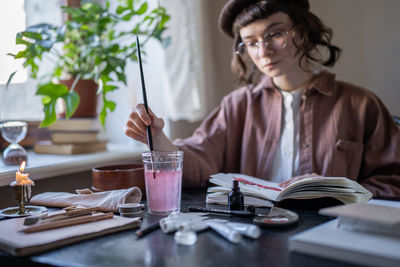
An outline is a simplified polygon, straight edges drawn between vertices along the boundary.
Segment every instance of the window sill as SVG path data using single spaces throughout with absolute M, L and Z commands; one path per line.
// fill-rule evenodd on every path
M 104 165 L 109 165 L 124 162 L 141 161 L 141 152 L 145 150 L 140 146 L 133 147 L 111 144 L 107 144 L 107 151 L 95 153 L 74 155 L 61 155 L 37 154 L 32 151 L 28 151 L 28 163 L 25 169 L 25 173 L 29 173 L 29 176 L 33 181 L 51 177 L 91 170 L 92 168 Z M 15 180 L 15 174 L 19 166 L 6 166 L 0 159 L 0 186 L 4 186 L 8 185 Z

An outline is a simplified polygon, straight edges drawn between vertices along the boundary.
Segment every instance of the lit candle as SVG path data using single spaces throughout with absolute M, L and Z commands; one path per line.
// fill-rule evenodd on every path
M 24 174 L 23 172 L 25 167 L 25 162 L 24 160 L 21 164 L 19 169 L 16 173 L 16 185 L 34 185 L 34 182 L 28 177 L 29 175 L 28 173 Z
M 16 180 L 14 181 L 10 184 L 12 187 L 21 186 L 22 189 L 20 199 L 21 197 L 21 203 L 23 200 L 27 201 L 31 196 L 31 186 L 35 184 L 34 183 L 28 176 L 30 175 L 28 173 L 24 174 L 23 172 L 25 167 L 25 161 L 23 161 L 20 166 L 19 170 L 17 170 L 16 175 Z

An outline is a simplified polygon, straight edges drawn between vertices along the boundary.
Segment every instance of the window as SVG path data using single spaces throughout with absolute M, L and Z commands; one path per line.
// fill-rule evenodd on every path
M 16 119 L 35 120 L 40 120 L 42 117 L 42 111 L 41 98 L 35 95 L 37 82 L 28 77 L 28 70 L 22 68 L 23 60 L 18 61 L 7 55 L 9 53 L 15 53 L 20 49 L 15 44 L 15 39 L 17 32 L 22 31 L 28 26 L 43 22 L 60 25 L 62 21 L 62 16 L 60 8 L 63 1 L 29 0 L 14 0 L 10 1 L 1 1 L 0 4 L 0 33 L 2 37 L 0 44 L 0 120 Z M 14 70 L 18 70 L 11 83 L 7 89 L 5 86 L 9 76 Z M 51 67 L 50 62 L 44 61 L 43 65 Z

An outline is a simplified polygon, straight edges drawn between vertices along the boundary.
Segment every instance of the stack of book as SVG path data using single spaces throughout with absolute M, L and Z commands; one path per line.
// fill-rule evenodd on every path
M 40 141 L 34 144 L 34 152 L 42 154 L 77 154 L 101 151 L 106 149 L 106 141 L 99 139 L 100 126 L 97 119 L 85 118 L 73 118 L 75 119 L 64 120 L 59 120 L 48 127 L 50 132 L 51 140 Z

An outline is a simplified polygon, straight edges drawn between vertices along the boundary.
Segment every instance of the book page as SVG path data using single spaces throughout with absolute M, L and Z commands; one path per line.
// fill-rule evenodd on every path
M 288 198 L 299 198 L 322 197 L 332 197 L 337 199 L 346 204 L 356 202 L 365 202 L 371 198 L 372 198 L 372 193 L 356 182 L 344 177 L 326 177 L 318 176 L 316 177 L 304 178 L 289 185 L 285 188 L 279 197 L 278 201 Z

